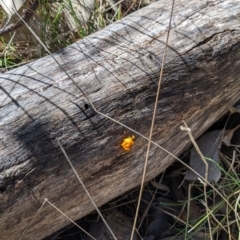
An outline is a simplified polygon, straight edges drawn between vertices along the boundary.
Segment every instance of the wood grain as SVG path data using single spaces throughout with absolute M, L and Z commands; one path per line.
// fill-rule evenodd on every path
M 123 123 L 148 137 L 152 115 L 171 6 L 169 0 L 161 0 L 150 5 L 99 31 L 55 54 L 55 58 L 61 63 L 61 69 L 50 56 L 0 75 L 0 202 L 0 225 L 1 239 L 17 239 L 46 198 L 48 199 L 74 220 L 78 219 L 92 211 L 93 207 L 77 180 L 56 143 L 56 137 L 60 140 L 86 186 L 98 206 L 99 206 L 140 184 L 147 145 L 147 141 L 137 135 L 135 144 L 129 153 L 119 147 L 124 137 L 132 135 L 130 131 L 96 113 L 79 90 L 79 86 L 93 103 L 97 110 Z M 181 120 L 185 120 L 196 138 L 227 111 L 226 104 L 232 105 L 239 99 L 240 81 L 240 49 L 239 0 L 214 1 L 176 0 L 171 32 L 154 131 L 153 140 L 176 156 L 189 146 L 190 141 L 185 132 L 180 131 Z M 47 204 L 31 224 L 21 239 L 42 239 L 70 222 Z M 174 159 L 164 151 L 152 145 L 146 180 L 150 180 L 171 164 Z M 62 69 L 68 72 L 75 83 L 67 77 Z

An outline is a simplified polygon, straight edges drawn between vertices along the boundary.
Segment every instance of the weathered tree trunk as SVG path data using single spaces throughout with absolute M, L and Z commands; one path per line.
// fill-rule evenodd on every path
M 66 161 L 56 142 L 56 137 L 60 140 L 82 179 L 98 206 L 105 203 L 140 183 L 146 151 L 147 141 L 135 134 L 136 142 L 130 152 L 125 152 L 120 146 L 122 139 L 133 133 L 128 130 L 96 113 L 73 82 L 49 56 L 22 67 L 0 75 L 1 87 L 0 103 L 1 105 L 0 118 L 0 229 L 1 239 L 17 239 L 46 198 L 47 198 L 71 218 L 75 220 L 91 212 L 93 207 Z M 227 111 L 225 104 L 233 104 L 239 99 L 240 83 L 240 42 L 239 7 L 240 1 L 235 0 L 221 1 L 176 0 L 163 80 L 154 130 L 153 140 L 175 155 L 183 151 L 191 143 L 187 135 L 179 129 L 182 119 L 187 122 L 196 138 Z M 93 103 L 97 110 L 148 136 L 152 115 L 171 6 L 170 0 L 161 0 L 129 16 L 59 52 L 54 55 L 65 69 Z M 48 205 L 46 205 L 31 224 L 21 239 L 41 239 L 70 222 Z M 147 181 L 165 169 L 174 159 L 165 152 L 152 144 L 147 174 Z

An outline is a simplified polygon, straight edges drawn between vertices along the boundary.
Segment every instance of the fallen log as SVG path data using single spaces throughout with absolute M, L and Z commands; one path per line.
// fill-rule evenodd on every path
M 148 136 L 152 115 L 171 7 L 169 0 L 162 0 L 140 10 L 53 55 L 61 65 L 61 67 L 49 56 L 0 75 L 0 102 L 1 106 L 0 117 L 0 225 L 1 239 L 18 239 L 46 197 L 72 219 L 76 220 L 89 213 L 94 209 L 68 164 L 56 141 L 60 141 L 95 202 L 99 206 L 140 184 L 147 143 L 145 139 L 135 134 L 135 143 L 130 151 L 124 151 L 120 145 L 125 136 L 131 136 L 133 132 L 95 112 L 91 105 L 81 92 L 79 88 L 87 95 L 97 110 L 137 131 L 143 135 Z M 239 73 L 240 51 L 239 0 L 217 1 L 195 1 L 178 0 L 175 5 L 163 79 L 154 130 L 153 140 L 176 156 L 189 146 L 190 141 L 186 133 L 181 131 L 179 127 L 185 119 L 195 138 L 202 133 L 214 122 L 227 112 L 226 104 L 232 105 L 239 99 L 240 81 Z M 68 220 L 57 212 L 49 205 L 45 205 L 28 227 L 21 239 L 41 239 L 68 224 Z M 168 167 L 175 159 L 166 152 L 152 144 L 146 179 L 148 181 Z M 72 79 L 65 74 L 63 69 L 68 72 Z

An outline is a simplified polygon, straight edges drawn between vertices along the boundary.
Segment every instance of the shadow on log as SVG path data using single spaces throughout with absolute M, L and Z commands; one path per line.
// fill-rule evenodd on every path
M 68 72 L 77 84 L 77 86 L 66 75 L 50 56 L 43 58 L 24 66 L 0 75 L 0 102 L 1 106 L 0 117 L 0 221 L 1 239 L 18 239 L 29 222 L 43 202 L 46 197 L 71 218 L 76 220 L 91 212 L 93 207 L 70 168 L 56 142 L 56 137 L 60 140 L 86 186 L 98 206 L 103 204 L 132 188 L 140 184 L 147 145 L 147 141 L 135 134 L 136 142 L 130 152 L 126 152 L 119 146 L 123 138 L 134 133 L 96 113 L 78 89 L 79 86 L 93 103 L 97 110 L 123 123 L 148 137 L 152 115 L 171 6 L 169 0 L 163 0 L 152 4 L 99 31 L 55 54 L 63 69 Z M 185 120 L 196 138 L 227 111 L 226 104 L 232 105 L 239 99 L 240 83 L 240 48 L 239 1 L 234 0 L 222 1 L 195 1 L 177 0 L 175 6 L 169 44 L 154 131 L 153 140 L 176 156 L 191 144 L 186 132 L 180 131 L 181 120 Z M 30 225 L 21 239 L 41 239 L 70 223 L 49 205 L 45 205 L 36 218 Z M 164 151 L 152 145 L 146 179 L 150 180 L 161 172 L 175 160 Z

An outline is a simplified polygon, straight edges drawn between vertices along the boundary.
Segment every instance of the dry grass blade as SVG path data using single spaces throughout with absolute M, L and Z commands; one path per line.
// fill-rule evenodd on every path
M 238 228 L 239 233 L 240 231 L 240 222 L 239 209 L 238 211 L 239 207 L 240 197 L 240 193 L 238 193 L 238 196 L 235 203 L 235 211 L 234 212 L 236 217 L 236 221 Z
M 131 240 L 133 239 L 134 233 L 136 226 L 138 214 L 144 186 L 145 178 L 147 167 L 149 157 L 151 142 L 155 120 L 156 112 L 157 112 L 158 100 L 160 92 L 162 79 L 164 66 L 166 54 L 168 43 L 169 36 L 171 27 L 171 22 L 173 14 L 174 4 L 174 0 L 173 0 L 170 14 L 169 23 L 166 39 L 163 57 L 161 69 L 158 83 L 158 87 L 156 97 L 154 108 L 154 110 L 152 120 L 150 131 L 148 144 L 147 148 L 146 157 L 144 165 L 143 173 L 142 178 L 138 200 L 137 207 L 134 220 L 131 236 Z
M 162 184 L 161 184 L 165 171 L 164 172 L 161 177 L 158 183 L 157 183 L 153 181 L 149 182 L 156 188 L 155 190 L 150 202 L 149 202 L 147 207 L 142 216 L 140 220 L 140 222 L 138 226 L 138 229 L 136 230 L 139 230 L 151 206 L 156 196 L 158 188 L 162 189 L 162 190 L 166 191 L 166 195 L 170 190 L 170 189 L 164 185 Z
M 207 188 L 208 170 L 208 164 L 206 160 L 200 150 L 193 137 L 191 133 L 191 129 L 189 128 L 188 127 L 185 121 L 183 121 L 185 127 L 180 128 L 184 131 L 188 131 L 187 132 L 191 141 L 199 155 L 204 163 L 206 167 L 205 174 L 205 182 L 203 183 L 204 189 L 204 194 L 206 209 L 207 216 L 208 216 L 210 215 L 210 211 L 208 207 L 207 191 L 206 186 Z M 208 217 L 207 217 L 208 221 L 209 229 L 209 235 L 211 240 L 212 240 L 212 234 L 210 218 Z
M 95 209 L 98 213 L 104 223 L 115 240 L 117 240 L 116 236 L 114 234 L 106 221 L 98 208 L 91 196 L 89 192 L 86 188 L 84 184 L 78 174 L 72 163 L 68 157 L 68 156 L 58 139 L 57 138 L 57 142 L 63 153 L 70 166 L 77 178 L 79 182 L 88 196 L 91 202 Z
M 223 154 L 221 154 L 222 158 L 227 166 L 228 166 L 228 171 L 226 172 L 226 176 L 227 176 L 231 173 L 233 173 L 235 178 L 238 179 L 238 175 L 236 169 L 235 170 L 234 165 L 236 162 L 236 150 L 233 150 L 232 157 L 230 158 L 232 159 L 227 159 L 225 155 Z M 226 177 L 225 176 L 222 182 L 225 180 L 227 181 Z M 229 163 L 229 160 L 231 161 Z
M 185 230 L 184 235 L 185 233 L 185 238 L 187 238 L 187 235 L 188 231 L 187 231 L 189 224 L 189 220 L 190 206 L 191 192 L 192 184 L 189 184 L 188 189 L 188 197 L 187 206 L 187 210 L 186 225 Z

